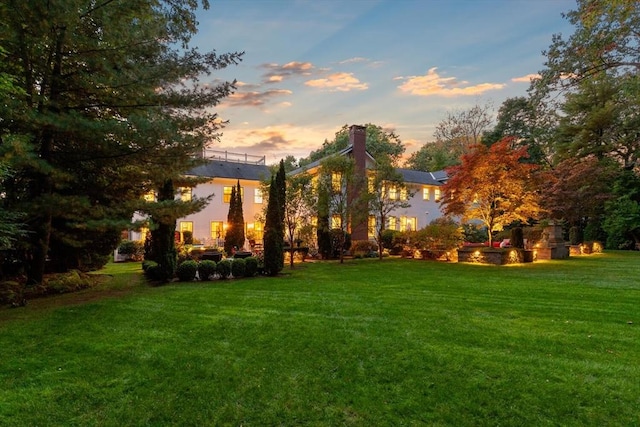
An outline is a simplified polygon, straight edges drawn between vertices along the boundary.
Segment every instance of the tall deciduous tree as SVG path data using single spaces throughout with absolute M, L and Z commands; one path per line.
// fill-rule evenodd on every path
M 373 229 L 373 234 L 377 244 L 379 259 L 382 260 L 383 252 L 383 236 L 390 213 L 397 209 L 408 208 L 411 206 L 409 200 L 412 196 L 411 192 L 405 183 L 401 173 L 398 172 L 388 157 L 382 156 L 376 159 L 376 167 L 369 171 L 367 199 L 368 205 L 368 211 L 374 220 L 370 225 Z
M 445 214 L 459 216 L 465 221 L 477 220 L 487 227 L 489 244 L 492 244 L 492 233 L 515 221 L 528 222 L 529 219 L 538 217 L 541 213 L 533 173 L 538 165 L 522 162 L 528 155 L 526 147 L 512 149 L 513 141 L 508 137 L 488 147 L 479 144 L 470 153 L 463 155 L 461 164 L 448 169 L 450 178 L 442 187 L 444 197 L 441 202 Z
M 449 146 L 452 153 L 456 153 L 459 157 L 481 142 L 482 134 L 488 129 L 492 122 L 491 111 L 492 107 L 489 103 L 484 105 L 476 105 L 467 110 L 448 112 L 445 117 L 436 127 L 434 134 L 435 140 L 444 142 Z
M 426 143 L 417 151 L 411 154 L 405 165 L 408 168 L 415 170 L 425 171 L 429 172 L 441 170 L 458 163 L 460 154 L 457 150 L 452 149 L 446 141 L 435 141 Z
M 399 159 L 406 150 L 400 138 L 393 131 L 384 129 L 378 125 L 369 123 L 365 125 L 366 129 L 366 146 L 368 153 L 375 157 L 382 155 L 386 155 L 395 160 Z M 321 148 L 312 152 L 308 158 L 299 160 L 300 167 L 318 160 L 347 148 L 349 144 L 349 125 L 344 125 L 335 135 L 334 139 L 330 141 L 325 140 Z
M 570 88 L 579 82 L 600 76 L 603 72 L 614 75 L 636 74 L 640 68 L 640 8 L 640 4 L 635 0 L 594 1 L 590 0 L 577 0 L 577 8 L 564 15 L 575 28 L 574 33 L 565 39 L 559 34 L 553 36 L 551 45 L 545 53 L 546 58 L 545 67 L 540 73 L 541 78 L 533 82 L 534 87 L 545 92 Z
M 200 2 L 189 0 L 140 0 L 95 2 L 84 0 L 7 0 L 0 9 L 0 38 L 6 51 L 6 60 L 0 61 L 0 72 L 9 76 L 22 93 L 0 123 L 0 134 L 26 135 L 25 140 L 3 141 L 0 151 L 15 157 L 16 173 L 6 191 L 8 209 L 28 212 L 29 240 L 24 259 L 31 283 L 41 281 L 47 257 L 63 269 L 71 266 L 80 255 L 96 245 L 93 236 L 116 235 L 126 226 L 135 210 L 149 207 L 138 203 L 144 193 L 162 188 L 191 166 L 193 156 L 200 153 L 206 142 L 216 137 L 219 124 L 210 108 L 233 90 L 232 83 L 198 85 L 198 79 L 216 70 L 239 61 L 241 54 L 202 53 L 188 45 L 196 29 L 195 12 Z M 208 8 L 208 1 L 202 0 L 202 6 Z
M 340 263 L 344 262 L 344 253 L 349 227 L 358 224 L 366 223 L 368 212 L 366 208 L 366 201 L 362 194 L 358 194 L 353 190 L 362 187 L 366 178 L 356 172 L 355 164 L 352 158 L 341 156 L 330 156 L 322 161 L 318 181 L 318 191 L 326 196 L 326 203 L 319 204 L 319 216 L 327 216 L 331 222 L 331 229 L 335 230 L 336 244 L 339 253 Z
M 453 111 L 447 113 L 445 118 L 439 122 L 434 133 L 435 141 L 426 143 L 417 151 L 413 153 L 407 161 L 406 166 L 412 169 L 426 171 L 437 171 L 453 165 L 459 164 L 462 155 L 468 152 L 473 147 L 481 142 L 483 134 L 487 131 L 492 121 L 490 113 L 492 105 L 476 105 L 467 110 Z
M 561 162 L 552 169 L 543 172 L 541 177 L 545 183 L 545 189 L 541 194 L 540 202 L 551 218 L 565 221 L 568 225 L 578 227 L 581 231 L 591 222 L 598 221 L 604 213 L 605 202 L 612 198 L 611 183 L 616 181 L 621 171 L 619 167 L 611 162 L 600 161 L 594 156 L 588 156 L 584 158 L 570 158 Z
M 286 181 L 287 188 L 285 197 L 284 222 L 285 236 L 289 243 L 290 250 L 289 257 L 290 268 L 294 268 L 294 241 L 296 234 L 301 228 L 310 223 L 310 220 L 314 213 L 313 210 L 315 203 L 313 187 L 311 176 L 307 174 L 301 174 L 288 177 Z

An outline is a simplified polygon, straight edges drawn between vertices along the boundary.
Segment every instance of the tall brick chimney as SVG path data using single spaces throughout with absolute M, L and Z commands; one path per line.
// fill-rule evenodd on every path
M 351 125 L 349 131 L 349 141 L 353 148 L 353 153 L 356 169 L 361 172 L 366 169 L 366 127 L 358 125 Z
M 355 165 L 355 173 L 362 179 L 355 179 L 355 187 L 352 191 L 349 203 L 351 203 L 355 200 L 366 185 L 366 126 L 352 125 L 349 129 L 349 141 L 352 146 L 352 152 Z M 351 240 L 368 240 L 368 235 L 367 224 L 368 216 L 364 215 L 352 215 L 351 232 Z

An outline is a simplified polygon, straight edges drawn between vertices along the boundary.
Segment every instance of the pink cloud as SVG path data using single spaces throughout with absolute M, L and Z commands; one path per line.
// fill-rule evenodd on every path
M 404 80 L 404 83 L 397 87 L 402 91 L 411 95 L 426 96 L 442 96 L 446 97 L 465 96 L 475 96 L 491 90 L 498 90 L 504 88 L 506 84 L 488 83 L 484 83 L 472 85 L 465 81 L 459 81 L 454 77 L 445 77 L 441 76 L 436 72 L 437 68 L 435 67 L 428 70 L 427 74 L 422 76 L 413 76 L 396 78 L 396 80 Z
M 305 82 L 305 85 L 316 88 L 325 89 L 332 91 L 338 91 L 345 92 L 353 90 L 364 90 L 368 89 L 368 84 L 360 82 L 360 80 L 353 76 L 353 73 L 339 72 L 341 73 L 335 73 L 330 75 L 325 78 L 316 79 Z

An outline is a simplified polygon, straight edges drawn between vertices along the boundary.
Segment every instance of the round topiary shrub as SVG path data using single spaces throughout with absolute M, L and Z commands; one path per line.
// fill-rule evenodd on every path
M 215 261 L 209 260 L 202 260 L 198 265 L 198 275 L 200 280 L 204 281 L 209 280 L 209 278 L 215 274 L 216 270 L 216 265 Z
M 231 261 L 228 259 L 222 259 L 217 265 L 216 270 L 222 280 L 228 278 L 231 273 Z
M 233 276 L 233 277 L 237 278 L 242 277 L 245 275 L 246 265 L 245 259 L 234 259 L 234 260 L 231 264 L 231 272 Z
M 180 281 L 192 281 L 195 279 L 196 273 L 198 270 L 198 265 L 196 261 L 192 260 L 188 260 L 181 263 L 177 268 L 176 273 Z
M 252 277 L 256 275 L 258 267 L 258 260 L 257 258 L 252 256 L 253 257 L 248 257 L 244 259 L 245 263 L 245 274 L 244 272 L 245 277 Z

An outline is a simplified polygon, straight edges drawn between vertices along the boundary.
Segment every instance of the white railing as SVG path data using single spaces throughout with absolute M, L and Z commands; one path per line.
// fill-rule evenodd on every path
M 237 153 L 225 151 L 209 149 L 203 149 L 203 156 L 205 159 L 216 160 L 222 160 L 230 162 L 243 163 L 247 164 L 266 165 L 265 156 L 261 156 L 251 155 L 244 153 Z

